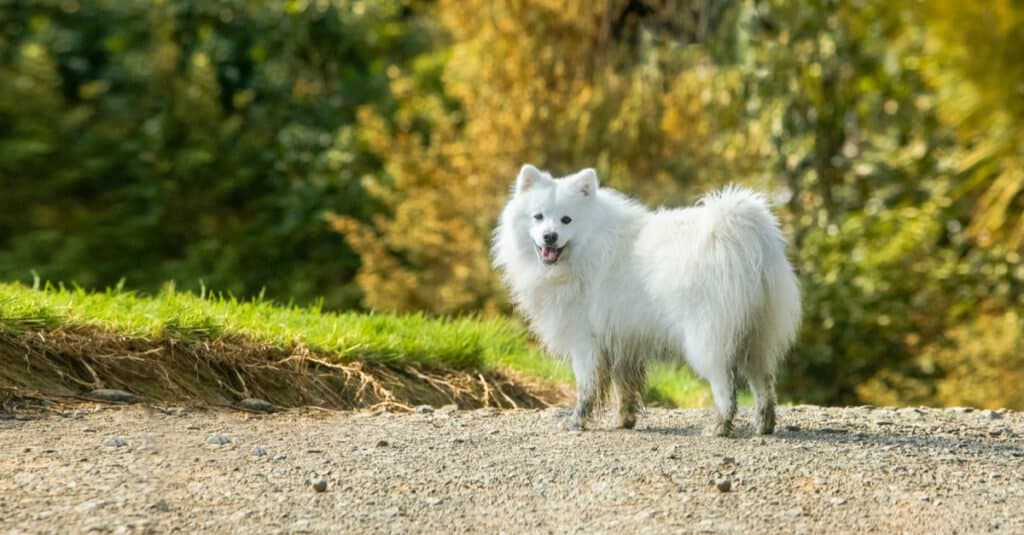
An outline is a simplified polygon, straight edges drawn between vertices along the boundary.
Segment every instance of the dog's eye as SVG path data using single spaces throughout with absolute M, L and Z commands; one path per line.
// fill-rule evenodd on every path
M 561 223 L 564 224 L 568 225 L 567 224 L 571 223 L 572 219 L 568 216 L 563 216 L 561 219 Z
M 537 213 L 533 215 L 533 217 L 536 221 L 540 221 L 543 220 L 543 216 L 541 213 Z

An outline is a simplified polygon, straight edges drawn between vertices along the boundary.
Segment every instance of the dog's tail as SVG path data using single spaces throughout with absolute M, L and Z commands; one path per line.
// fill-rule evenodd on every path
M 707 213 L 700 219 L 705 227 L 700 234 L 704 241 L 702 248 L 709 255 L 717 258 L 714 265 L 721 266 L 720 278 L 724 294 L 734 294 L 723 302 L 748 305 L 742 307 L 751 316 L 743 318 L 761 359 L 768 369 L 773 370 L 794 342 L 800 324 L 801 307 L 798 283 L 785 251 L 787 241 L 765 195 L 746 188 L 731 185 L 704 196 L 698 203 Z
M 730 184 L 724 188 L 708 193 L 696 203 L 704 209 L 703 217 L 698 218 L 703 227 L 697 235 L 704 241 L 698 245 L 706 251 L 727 255 L 722 259 L 725 265 L 732 265 L 749 273 L 759 273 L 765 268 L 771 252 L 785 249 L 785 239 L 764 195 L 749 189 Z
M 737 185 L 729 185 L 721 189 L 710 192 L 701 198 L 697 204 L 706 210 L 706 217 L 702 218 L 708 226 L 706 235 L 710 238 L 742 238 L 736 234 L 752 231 L 771 231 L 772 237 L 784 241 L 778 222 L 770 210 L 769 203 L 763 194 Z

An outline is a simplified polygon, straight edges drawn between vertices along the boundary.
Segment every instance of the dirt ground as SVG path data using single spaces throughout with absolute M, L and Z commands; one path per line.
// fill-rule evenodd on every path
M 413 413 L 292 411 L 265 416 L 219 410 L 84 405 L 40 414 L 2 414 L 0 421 L 0 533 L 99 532 L 126 533 L 164 532 L 543 533 L 582 532 L 655 533 L 706 532 L 745 533 L 1024 533 L 1024 414 L 1004 411 L 859 408 L 780 407 L 778 433 L 765 437 L 751 437 L 751 414 L 741 409 L 737 439 L 710 438 L 700 434 L 712 418 L 709 410 L 649 410 L 633 431 L 607 429 L 610 419 L 583 433 L 558 429 L 558 410 L 464 410 L 423 408 Z

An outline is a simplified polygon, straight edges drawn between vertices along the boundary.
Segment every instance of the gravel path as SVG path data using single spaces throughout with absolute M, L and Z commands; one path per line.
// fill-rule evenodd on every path
M 0 532 L 360 532 L 572 532 L 667 533 L 688 532 L 883 533 L 1024 532 L 1024 413 L 963 410 L 779 407 L 780 428 L 774 437 L 750 437 L 750 413 L 741 409 L 738 439 L 701 437 L 700 430 L 712 418 L 709 410 L 649 410 L 633 431 L 599 429 L 576 434 L 556 429 L 557 411 L 424 410 L 409 414 L 294 411 L 265 416 L 233 412 L 132 407 L 81 407 L 28 420 L 0 419 Z

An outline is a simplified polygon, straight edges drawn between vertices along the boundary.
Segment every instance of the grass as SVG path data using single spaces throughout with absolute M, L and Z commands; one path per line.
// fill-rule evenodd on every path
M 101 293 L 50 285 L 35 289 L 16 283 L 0 283 L 0 329 L 10 332 L 47 329 L 87 327 L 148 340 L 170 337 L 187 341 L 212 340 L 227 336 L 241 336 L 274 347 L 304 346 L 339 363 L 376 362 L 400 367 L 406 364 L 449 367 L 458 370 L 511 370 L 547 383 L 571 383 L 571 374 L 565 364 L 547 357 L 530 341 L 521 322 L 499 317 L 436 318 L 420 314 L 403 315 L 325 312 L 316 307 L 286 306 L 263 300 L 244 301 L 217 294 L 196 295 L 169 287 L 153 296 L 145 296 L 115 288 Z M 652 370 L 648 400 L 663 405 L 686 406 L 709 406 L 708 388 L 687 370 L 663 367 Z

